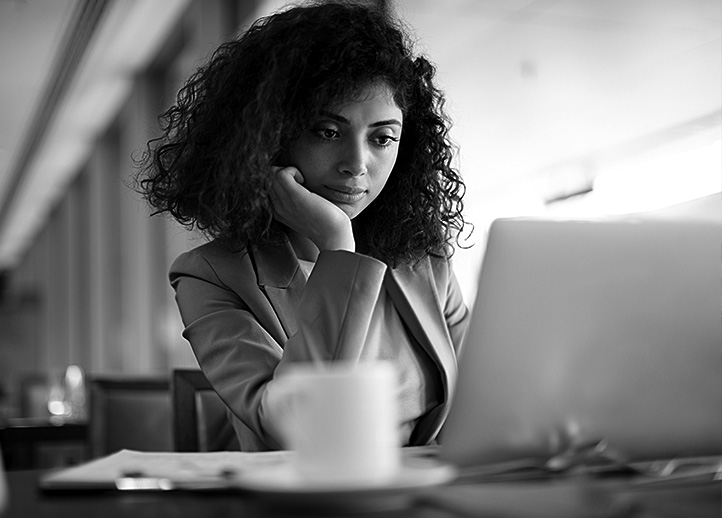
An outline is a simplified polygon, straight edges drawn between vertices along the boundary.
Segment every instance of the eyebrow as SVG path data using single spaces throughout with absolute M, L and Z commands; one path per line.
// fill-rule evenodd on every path
M 350 120 L 340 115 L 329 112 L 321 109 L 320 114 L 338 122 L 346 124 L 350 124 Z M 401 121 L 391 118 L 393 119 L 389 119 L 375 122 L 369 125 L 369 127 L 378 127 L 392 125 L 396 125 L 402 127 Z

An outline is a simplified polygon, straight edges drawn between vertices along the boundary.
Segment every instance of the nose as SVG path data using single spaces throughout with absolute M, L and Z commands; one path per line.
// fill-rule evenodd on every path
M 368 170 L 367 162 L 368 158 L 368 150 L 365 142 L 357 141 L 354 140 L 346 145 L 338 165 L 338 169 L 340 173 L 351 176 L 360 176 L 366 174 Z

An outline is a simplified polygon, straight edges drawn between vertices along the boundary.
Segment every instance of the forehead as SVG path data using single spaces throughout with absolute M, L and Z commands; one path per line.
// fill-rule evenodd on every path
M 401 109 L 397 104 L 394 97 L 394 91 L 386 82 L 375 82 L 364 86 L 356 91 L 351 95 L 343 100 L 332 103 L 327 107 L 329 110 L 339 114 L 345 111 L 357 109 L 363 107 L 372 107 L 378 110 L 385 110 L 397 114 L 401 114 Z

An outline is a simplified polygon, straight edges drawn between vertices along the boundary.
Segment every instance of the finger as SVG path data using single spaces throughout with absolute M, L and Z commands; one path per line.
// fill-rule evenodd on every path
M 274 174 L 269 193 L 273 202 L 277 204 L 284 198 L 288 197 L 289 186 L 295 183 L 292 178 L 293 173 L 284 167 L 278 167 L 274 166 L 273 169 Z
M 274 186 L 278 191 L 279 195 L 283 193 L 282 195 L 287 198 L 295 204 L 302 203 L 307 203 L 312 194 L 298 180 L 300 173 L 296 176 L 292 167 L 279 172 Z
M 292 170 L 294 180 L 298 183 L 301 184 L 305 183 L 305 179 L 303 175 L 299 169 L 294 167 L 289 167 L 288 169 Z
M 292 214 L 297 211 L 299 205 L 308 193 L 299 183 L 297 177 L 303 178 L 301 174 L 295 175 L 297 169 L 289 167 L 290 168 L 274 168 L 276 173 L 275 180 L 272 184 L 269 192 L 274 214 L 280 221 L 287 223 L 293 219 Z
M 297 183 L 302 184 L 306 181 L 299 169 L 295 167 L 273 167 L 278 177 L 279 175 L 284 178 L 289 177 Z
M 292 204 L 292 191 L 290 185 L 291 183 L 296 184 L 292 180 L 284 179 L 280 179 L 273 183 L 269 192 L 271 201 L 273 205 L 274 211 L 278 212 L 280 210 L 288 210 L 288 206 Z
M 270 191 L 270 195 L 271 207 L 275 218 L 282 223 L 287 224 L 289 223 L 288 208 L 291 202 L 285 189 L 275 182 Z

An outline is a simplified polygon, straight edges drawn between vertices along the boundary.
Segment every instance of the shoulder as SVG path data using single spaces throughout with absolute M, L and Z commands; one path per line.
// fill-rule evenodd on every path
M 429 262 L 428 263 L 430 268 L 434 275 L 441 276 L 447 276 L 453 271 L 451 259 L 446 257 L 426 256 L 425 261 Z
M 446 283 L 449 279 L 449 277 L 453 275 L 453 270 L 451 258 L 426 255 L 417 265 L 411 267 L 415 270 L 423 270 L 428 271 L 431 276 L 438 281 Z
M 245 251 L 233 252 L 216 241 L 211 241 L 179 255 L 172 264 L 169 273 L 171 283 L 184 276 L 191 276 L 219 282 L 230 272 L 242 270 L 246 267 L 250 267 L 250 261 Z
M 438 292 L 441 293 L 445 292 L 449 284 L 453 282 L 454 276 L 452 264 L 449 258 L 433 256 L 427 255 L 414 264 L 397 267 L 392 269 L 396 277 L 400 279 L 404 279 L 406 283 L 426 282 L 430 281 L 435 285 Z

